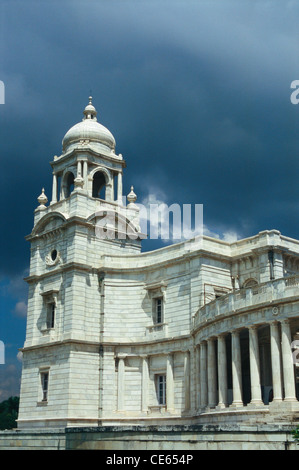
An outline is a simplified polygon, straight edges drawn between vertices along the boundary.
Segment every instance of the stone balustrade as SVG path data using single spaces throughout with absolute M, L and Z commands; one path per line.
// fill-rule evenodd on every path
M 201 307 L 195 314 L 193 326 L 197 328 L 222 317 L 228 316 L 233 313 L 241 313 L 243 309 L 247 311 L 251 307 L 255 307 L 263 304 L 268 305 L 276 301 L 299 296 L 299 276 L 292 276 L 290 277 L 278 279 L 263 283 L 251 288 L 245 288 L 234 291 L 220 297 Z

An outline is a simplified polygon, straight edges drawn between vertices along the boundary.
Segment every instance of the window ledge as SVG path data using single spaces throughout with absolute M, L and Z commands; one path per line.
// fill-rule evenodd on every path
M 54 331 L 55 331 L 55 330 L 54 326 L 53 328 L 45 328 L 41 329 L 41 333 L 44 335 L 49 334 Z
M 169 324 L 165 322 L 162 323 L 154 323 L 156 324 L 146 326 L 146 328 L 150 330 L 153 329 L 162 327 L 162 328 L 167 325 Z
M 158 412 L 159 413 L 165 413 L 167 411 L 166 406 L 167 405 L 153 405 L 148 407 L 150 413 Z
M 47 406 L 48 405 L 48 401 L 44 400 L 46 401 L 41 401 L 37 402 L 37 406 Z

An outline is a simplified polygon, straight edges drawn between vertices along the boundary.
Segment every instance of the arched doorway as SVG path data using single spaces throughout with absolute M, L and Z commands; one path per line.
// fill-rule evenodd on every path
M 67 198 L 70 196 L 74 189 L 74 174 L 70 171 L 64 175 L 62 186 L 62 194 L 63 198 Z
M 99 170 L 95 173 L 93 177 L 92 196 L 93 197 L 95 198 L 106 199 L 106 180 L 105 176 L 103 172 Z

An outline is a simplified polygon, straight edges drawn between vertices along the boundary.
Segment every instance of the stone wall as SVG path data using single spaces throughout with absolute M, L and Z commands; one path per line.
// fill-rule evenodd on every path
M 162 453 L 166 451 L 186 451 L 191 452 L 201 450 L 295 450 L 299 447 L 294 441 L 291 434 L 292 427 L 285 425 L 258 425 L 254 426 L 234 425 L 219 426 L 207 425 L 196 425 L 192 426 L 154 426 L 144 427 L 140 426 L 85 428 L 68 428 L 64 431 L 41 431 L 0 431 L 0 450 L 94 450 L 119 451 L 123 450 L 135 452 L 144 450 Z
M 31 432 L 29 431 L 0 431 L 0 451 L 3 450 L 66 450 L 66 435 L 64 430 L 58 431 L 57 430 L 53 431 L 48 430 L 44 431 L 37 431 L 35 430 Z

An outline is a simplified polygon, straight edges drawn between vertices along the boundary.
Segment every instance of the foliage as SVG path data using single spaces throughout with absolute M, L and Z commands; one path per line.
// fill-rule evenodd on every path
M 16 420 L 18 416 L 19 402 L 19 397 L 11 397 L 1 403 L 0 404 L 0 430 L 2 430 L 16 428 L 17 426 Z
M 292 432 L 291 430 L 291 435 L 292 433 L 293 437 L 297 444 L 298 442 L 299 444 L 299 424 Z

